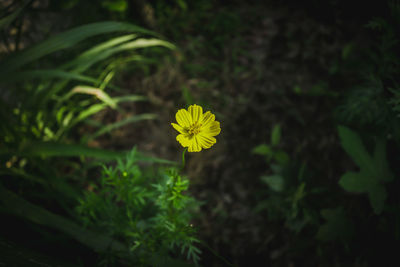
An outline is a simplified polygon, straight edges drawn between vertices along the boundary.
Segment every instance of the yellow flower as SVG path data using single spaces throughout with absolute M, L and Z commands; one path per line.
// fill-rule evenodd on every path
M 215 115 L 208 111 L 203 114 L 203 110 L 201 106 L 196 105 L 192 105 L 187 109 L 189 110 L 181 109 L 176 113 L 176 120 L 179 124 L 173 123 L 170 124 L 180 133 L 175 139 L 184 147 L 188 147 L 188 152 L 200 152 L 203 148 L 206 149 L 210 148 L 212 145 L 216 143 L 216 139 L 213 137 L 219 134 L 221 130 L 219 121 L 215 121 Z

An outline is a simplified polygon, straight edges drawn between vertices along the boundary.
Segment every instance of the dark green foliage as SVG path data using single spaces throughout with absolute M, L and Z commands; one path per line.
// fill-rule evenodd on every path
M 388 163 L 386 159 L 386 143 L 384 139 L 380 138 L 376 143 L 373 156 L 371 156 L 364 146 L 360 137 L 348 128 L 340 126 L 339 129 L 339 133 L 342 143 L 343 148 L 360 168 L 360 172 L 348 172 L 343 175 L 340 180 L 339 183 L 344 189 L 350 192 L 361 193 L 368 193 L 370 203 L 376 214 L 380 214 L 383 210 L 387 194 L 384 184 L 393 181 L 393 176 L 388 166 Z
M 271 139 L 270 137 L 271 142 L 270 145 L 264 144 L 262 144 L 256 147 L 252 150 L 252 153 L 261 155 L 266 157 L 267 162 L 276 162 L 279 164 L 284 165 L 288 163 L 289 161 L 289 157 L 287 153 L 281 149 L 279 148 L 281 137 L 281 129 L 279 124 L 273 127 L 271 134 Z
M 35 141 L 63 141 L 72 129 L 91 116 L 107 108 L 119 109 L 118 105 L 123 102 L 144 101 L 146 97 L 135 95 L 111 98 L 105 90 L 108 87 L 115 88 L 110 82 L 118 68 L 127 62 L 125 57 L 123 61 L 114 55 L 126 52 L 130 52 L 126 57 L 132 57 L 132 61 L 140 62 L 144 59 L 134 51 L 148 47 L 159 46 L 173 48 L 172 44 L 158 39 L 150 38 L 138 38 L 138 35 L 156 34 L 131 24 L 115 22 L 101 22 L 88 25 L 81 26 L 45 40 L 38 44 L 21 52 L 8 56 L 0 63 L 1 73 L 1 85 L 6 86 L 1 99 L 0 117 L 3 122 L 1 129 L 2 133 L 2 138 L 8 149 L 17 151 L 22 148 L 17 146 Z M 76 46 L 76 44 L 96 35 L 103 35 L 111 32 L 115 33 L 124 32 L 132 33 L 107 40 L 93 46 L 74 58 L 47 69 L 32 69 L 31 63 L 37 61 L 50 54 Z M 100 127 L 96 133 L 84 139 L 86 142 L 123 125 L 143 120 L 154 119 L 154 115 L 144 114 L 135 118 L 130 118 L 122 122 L 104 127 Z M 98 67 L 101 65 L 106 66 L 105 71 Z M 89 75 L 100 76 L 95 78 Z
M 397 132 L 396 114 L 397 106 L 397 88 L 399 88 L 399 82 L 398 74 L 400 73 L 399 52 L 399 34 L 400 16 L 399 5 L 394 2 L 389 4 L 391 15 L 386 18 L 378 17 L 371 20 L 365 27 L 371 29 L 370 33 L 375 39 L 371 46 L 364 50 L 360 49 L 363 58 L 358 60 L 359 70 L 356 74 L 360 82 L 352 86 L 344 96 L 342 104 L 340 104 L 336 111 L 337 116 L 340 122 L 361 129 L 373 132 L 375 134 Z M 347 68 L 345 60 L 343 68 Z
M 384 129 L 388 127 L 387 122 L 391 120 L 392 113 L 387 99 L 385 98 L 383 85 L 381 81 L 371 77 L 364 85 L 352 90 L 347 94 L 343 104 L 338 107 L 337 112 L 339 119 L 345 123 L 348 124 L 354 125 L 360 128 L 380 128 Z
M 175 172 L 156 167 L 150 174 L 151 167 L 144 170 L 137 162 L 146 162 L 174 163 L 170 161 L 147 156 L 135 151 L 127 155 L 125 151 L 113 151 L 86 146 L 88 142 L 128 124 L 157 118 L 154 114 L 140 114 L 106 125 L 97 124 L 95 131 L 79 138 L 76 129 L 86 123 L 90 117 L 108 108 L 124 114 L 121 103 L 143 101 L 148 99 L 140 95 L 111 96 L 107 91 L 114 90 L 114 94 L 122 89 L 112 84 L 113 77 L 127 64 L 147 64 L 143 49 L 159 46 L 171 49 L 175 46 L 168 42 L 154 38 L 157 34 L 132 24 L 109 21 L 80 26 L 46 39 L 29 48 L 3 56 L 0 66 L 0 85 L 2 89 L 0 97 L 1 141 L 0 152 L 1 198 L 2 216 L 13 214 L 33 228 L 39 225 L 45 228 L 38 232 L 57 231 L 64 240 L 76 240 L 103 257 L 106 266 L 125 264 L 174 266 L 186 264 L 172 259 L 181 252 L 190 261 L 198 263 L 200 250 L 194 246 L 198 241 L 194 236 L 194 230 L 190 225 L 191 211 L 188 207 L 196 203 L 194 199 L 181 193 L 188 188 L 188 181 Z M 116 161 L 117 167 L 105 167 L 99 183 L 93 175 L 97 173 L 98 165 L 102 161 Z M 94 187 L 81 198 L 82 189 L 89 182 Z M 2 21 L 2 26 L 7 26 L 14 17 Z M 77 255 L 72 261 L 79 261 L 82 255 Z M 74 213 L 72 208 L 77 205 L 80 198 L 80 204 Z M 93 163 L 92 158 L 99 162 Z M 91 259 L 91 264 L 97 259 Z
M 327 221 L 322 225 L 321 225 L 317 233 L 317 239 L 324 241 L 339 241 L 347 244 L 354 234 L 354 226 L 352 222 L 348 219 L 344 211 L 343 207 L 339 207 L 335 209 L 325 209 L 321 210 L 321 216 Z
M 381 259 L 381 255 L 387 255 L 385 250 L 390 242 L 398 241 L 396 230 L 398 211 L 395 207 L 399 204 L 395 188 L 398 184 L 398 180 L 399 120 L 399 77 L 400 72 L 399 59 L 399 44 L 400 9 L 398 4 L 391 4 L 392 17 L 373 19 L 366 27 L 374 31 L 370 46 L 362 50 L 351 43 L 342 49 L 341 66 L 336 66 L 337 72 L 330 75 L 352 75 L 350 85 L 346 91 L 332 94 L 340 98 L 334 113 L 336 120 L 331 124 L 338 124 L 338 136 L 343 154 L 339 157 L 331 158 L 329 162 L 320 162 L 317 155 L 314 159 L 318 164 L 326 167 L 339 166 L 344 170 L 332 181 L 325 181 L 323 174 L 317 181 L 310 176 L 311 170 L 303 176 L 306 165 L 299 166 L 296 162 L 295 152 L 288 152 L 286 161 L 277 156 L 280 149 L 279 144 L 280 137 L 279 128 L 275 126 L 271 133 L 271 144 L 262 144 L 253 149 L 253 153 L 264 156 L 268 163 L 267 175 L 261 176 L 261 180 L 268 186 L 264 194 L 264 199 L 259 202 L 257 211 L 266 211 L 269 221 L 275 220 L 285 224 L 299 242 L 297 246 L 312 246 L 306 241 L 308 233 L 313 232 L 320 257 L 332 256 L 332 248 L 336 249 L 345 255 L 357 255 L 360 259 L 350 261 L 357 266 L 358 262 L 366 262 L 366 266 L 374 266 L 375 259 Z M 362 255 L 369 250 L 362 247 L 363 240 L 369 240 L 369 235 L 385 240 L 377 246 L 383 247 L 382 251 L 377 247 L 368 255 Z M 301 89 L 297 86 L 294 90 L 296 94 L 301 94 Z M 395 259 L 396 253 L 389 256 Z M 361 66 L 356 71 L 355 65 Z M 323 93 L 317 97 L 324 98 Z
M 269 220 L 274 221 L 283 220 L 288 228 L 296 232 L 301 232 L 304 226 L 316 220 L 315 216 L 309 208 L 306 198 L 310 195 L 318 193 L 318 190 L 311 191 L 306 185 L 308 184 L 306 172 L 306 164 L 297 164 L 289 159 L 288 154 L 279 148 L 281 137 L 281 129 L 279 125 L 275 125 L 271 132 L 271 145 L 262 144 L 253 149 L 253 153 L 264 156 L 271 168 L 272 174 L 260 176 L 261 181 L 267 185 L 269 189 L 267 198 L 259 202 L 255 209 L 257 212 L 266 211 L 268 215 Z
M 194 230 L 189 222 L 197 203 L 193 198 L 185 194 L 188 188 L 189 183 L 187 179 L 179 175 L 176 169 L 160 170 L 155 172 L 139 166 L 137 162 L 137 153 L 134 149 L 127 157 L 125 161 L 118 160 L 115 167 L 108 167 L 104 166 L 100 180 L 96 183 L 92 183 L 76 210 L 83 223 L 88 227 L 95 229 L 125 243 L 129 247 L 133 260 L 129 264 L 151 265 L 162 259 L 166 260 L 170 259 L 170 253 L 186 255 L 187 259 L 198 263 L 200 251 L 196 246 L 199 241 L 195 236 Z

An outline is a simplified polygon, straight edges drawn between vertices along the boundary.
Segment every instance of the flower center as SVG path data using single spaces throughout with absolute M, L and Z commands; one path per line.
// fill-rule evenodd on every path
M 198 135 L 196 134 L 200 133 L 202 124 L 196 122 L 190 126 L 188 130 L 188 133 L 191 135 Z

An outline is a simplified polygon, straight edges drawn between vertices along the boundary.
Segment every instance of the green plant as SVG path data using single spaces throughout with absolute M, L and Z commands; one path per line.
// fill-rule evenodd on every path
M 355 193 L 367 193 L 369 198 L 370 203 L 375 213 L 379 214 L 383 211 L 385 202 L 387 195 L 385 185 L 393 180 L 393 175 L 388 165 L 386 158 L 386 142 L 384 138 L 380 138 L 376 141 L 373 155 L 370 154 L 365 147 L 359 135 L 344 126 L 338 126 L 339 134 L 343 148 L 358 166 L 360 170 L 359 172 L 346 172 L 340 179 L 339 184 L 347 191 Z
M 125 260 L 132 261 L 128 246 L 107 233 L 100 234 L 83 228 L 73 220 L 77 215 L 72 210 L 81 194 L 81 189 L 92 177 L 91 173 L 96 172 L 98 162 L 114 160 L 125 157 L 126 153 L 88 147 L 87 142 L 126 124 L 155 118 L 155 114 L 141 114 L 107 125 L 100 124 L 94 133 L 90 133 L 81 138 L 75 129 L 88 121 L 91 116 L 105 109 L 113 109 L 123 114 L 125 113 L 119 103 L 126 102 L 145 101 L 145 97 L 138 95 L 111 96 L 106 90 L 113 89 L 115 95 L 122 90 L 111 81 L 125 64 L 147 64 L 146 58 L 142 56 L 143 49 L 150 49 L 158 46 L 171 49 L 175 47 L 170 43 L 156 38 L 157 34 L 131 24 L 118 22 L 99 22 L 77 27 L 49 38 L 31 47 L 7 55 L 3 54 L 0 64 L 0 85 L 2 89 L 0 97 L 0 118 L 2 122 L 0 127 L 1 193 L 0 199 L 2 214 L 13 214 L 29 224 L 45 226 L 43 232 L 54 229 L 62 233 L 65 238 L 74 239 L 98 253 L 116 255 Z M 172 163 L 135 152 L 135 160 L 140 161 Z
M 320 213 L 323 218 L 325 219 L 325 223 L 321 224 L 319 228 L 316 237 L 319 240 L 327 242 L 328 241 L 338 241 L 343 243 L 347 246 L 348 243 L 352 238 L 354 234 L 354 225 L 352 221 L 346 215 L 343 207 L 339 207 L 334 209 L 322 209 Z
M 198 263 L 200 251 L 195 245 L 200 242 L 195 236 L 194 230 L 190 223 L 191 215 L 198 205 L 194 199 L 185 193 L 188 188 L 189 182 L 186 178 L 181 176 L 175 168 L 154 170 L 138 166 L 137 150 L 132 150 L 127 156 L 125 161 L 118 160 L 115 167 L 103 165 L 103 171 L 99 181 L 95 181 L 88 186 L 89 190 L 85 194 L 76 210 L 85 225 L 121 241 L 128 246 L 133 260 L 128 263 L 136 265 L 172 265 L 171 252 L 175 255 L 179 253 L 184 255 L 196 264 Z
M 136 95 L 131 95 L 119 97 L 111 97 L 104 91 L 105 87 L 114 87 L 109 84 L 110 78 L 99 79 L 85 74 L 90 71 L 94 74 L 93 66 L 103 64 L 110 65 L 113 61 L 107 61 L 108 57 L 123 52 L 134 52 L 139 48 L 161 45 L 172 48 L 172 44 L 153 38 L 137 38 L 138 34 L 153 34 L 146 30 L 130 24 L 114 22 L 102 22 L 78 27 L 45 40 L 34 46 L 8 56 L 3 59 L 0 64 L 1 73 L 0 84 L 4 88 L 0 102 L 0 116 L 2 123 L 0 128 L 1 138 L 0 154 L 2 161 L 8 164 L 1 166 L 1 172 L 10 176 L 14 176 L 46 186 L 51 185 L 70 196 L 73 191 L 64 179 L 56 178 L 61 174 L 58 170 L 62 168 L 72 168 L 71 176 L 78 177 L 82 173 L 72 173 L 78 169 L 76 162 L 59 162 L 54 165 L 51 157 L 58 156 L 96 157 L 106 159 L 112 159 L 124 153 L 108 153 L 100 149 L 89 148 L 84 145 L 72 144 L 78 141 L 71 130 L 91 116 L 106 108 L 120 109 L 117 104 L 126 101 L 144 101 L 144 97 Z M 74 58 L 66 62 L 61 62 L 50 69 L 36 69 L 34 63 L 41 60 L 43 66 L 47 62 L 45 56 L 71 48 L 93 36 L 119 32 L 136 32 L 136 34 L 130 34 L 114 38 L 93 46 Z M 145 119 L 153 119 L 154 115 L 144 114 L 133 118 L 129 118 L 114 125 L 101 126 L 95 134 L 84 140 L 86 141 L 124 124 Z M 140 56 L 135 53 L 127 55 L 140 61 Z
M 78 141 L 74 136 L 72 130 L 91 116 L 107 108 L 123 111 L 118 105 L 123 102 L 145 101 L 145 97 L 138 95 L 129 95 L 117 97 L 112 97 L 105 91 L 106 87 L 115 88 L 110 82 L 119 64 L 126 64 L 130 62 L 139 62 L 143 59 L 136 49 L 157 46 L 173 48 L 173 44 L 154 38 L 137 38 L 141 35 L 156 35 L 135 25 L 116 22 L 101 22 L 75 28 L 45 40 L 34 46 L 8 56 L 3 59 L 0 64 L 1 72 L 0 85 L 6 89 L 2 91 L 0 114 L 2 124 L 0 129 L 2 145 L 0 149 L 0 154 L 4 160 L 15 166 L 12 162 L 23 161 L 18 172 L 27 164 L 27 157 L 50 156 L 55 153 L 59 156 L 94 156 L 112 158 L 117 154 L 108 154 L 100 150 L 90 149 L 84 145 L 70 144 Z M 132 32 L 126 35 L 115 37 L 91 46 L 76 57 L 45 69 L 39 69 L 35 67 L 40 59 L 41 65 L 47 65 L 49 54 L 57 52 L 67 53 L 66 48 L 74 48 L 77 44 L 95 36 L 121 32 Z M 135 117 L 130 117 L 110 125 L 100 125 L 96 132 L 83 138 L 80 142 L 84 143 L 125 124 L 155 118 L 154 114 L 142 114 Z M 125 61 L 118 57 L 110 58 L 125 52 Z M 7 168 L 6 173 L 14 172 L 14 168 Z M 88 74 L 100 76 L 94 78 Z M 14 157 L 18 158 L 10 161 Z
M 137 49 L 155 46 L 162 46 L 173 48 L 173 44 L 153 38 L 138 38 L 138 34 L 152 34 L 149 32 L 136 26 L 124 23 L 110 22 L 102 22 L 78 27 L 53 37 L 21 52 L 5 58 L 0 64 L 1 74 L 1 83 L 8 88 L 7 93 L 8 102 L 3 97 L 2 104 L 1 117 L 4 121 L 2 138 L 8 144 L 22 143 L 17 137 L 48 141 L 59 141 L 72 128 L 90 116 L 108 107 L 118 109 L 118 103 L 129 101 L 142 101 L 146 99 L 141 96 L 133 95 L 112 98 L 105 91 L 106 87 L 115 88 L 110 82 L 119 64 L 125 64 L 131 62 L 140 62 L 144 60 L 138 53 L 134 53 Z M 130 34 L 116 37 L 91 47 L 74 59 L 61 63 L 50 69 L 30 70 L 33 62 L 44 57 L 49 54 L 67 49 L 90 37 L 111 32 L 136 32 L 136 34 Z M 99 64 L 106 65 L 99 78 L 92 77 L 85 73 L 93 72 L 92 67 L 99 69 Z M 131 52 L 125 56 L 124 62 L 118 57 L 110 61 L 106 59 L 124 52 Z M 155 118 L 147 116 L 141 119 Z M 12 130 L 16 125 L 21 127 Z M 95 98 L 102 102 L 96 103 Z M 15 94 L 12 88 L 17 88 Z M 20 70 L 24 67 L 28 70 Z M 133 122 L 128 120 L 124 123 Z
M 306 163 L 298 164 L 290 160 L 288 155 L 284 150 L 280 149 L 281 129 L 279 125 L 275 125 L 271 132 L 271 140 L 269 145 L 265 144 L 260 145 L 254 148 L 252 152 L 265 157 L 266 161 L 270 166 L 272 174 L 260 176 L 261 181 L 268 186 L 267 196 L 260 200 L 255 209 L 258 212 L 266 210 L 271 221 L 276 221 L 283 220 L 288 228 L 296 232 L 300 232 L 307 224 L 315 222 L 317 216 L 305 199 L 311 195 L 318 194 L 319 190 L 315 188 L 306 188 L 307 182 Z
M 273 128 L 271 134 L 270 140 L 270 144 L 263 144 L 259 145 L 252 150 L 252 153 L 260 155 L 265 156 L 266 159 L 268 163 L 275 162 L 279 164 L 284 165 L 288 163 L 289 161 L 289 157 L 287 153 L 281 149 L 279 148 L 280 144 L 281 136 L 281 129 L 279 124 L 275 124 Z

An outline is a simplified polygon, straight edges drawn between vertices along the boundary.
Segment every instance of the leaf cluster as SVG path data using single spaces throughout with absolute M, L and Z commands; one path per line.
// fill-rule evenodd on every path
M 119 162 L 119 169 L 127 169 L 127 176 L 121 176 L 111 168 L 104 168 L 102 184 L 96 184 L 94 190 L 100 191 L 104 188 L 119 188 L 110 199 L 104 194 L 86 194 L 82 200 L 80 213 L 82 220 L 79 224 L 75 221 L 77 214 L 73 209 L 81 193 L 81 187 L 87 185 L 89 179 L 97 170 L 97 165 L 103 161 L 123 159 L 127 153 L 88 147 L 87 143 L 126 124 L 155 118 L 155 114 L 139 114 L 108 125 L 90 124 L 95 127 L 94 132 L 80 138 L 76 130 L 79 125 L 90 122 L 90 117 L 105 109 L 113 109 L 122 114 L 126 113 L 119 104 L 126 102 L 143 101 L 147 99 L 140 95 L 111 96 L 110 90 L 117 95 L 122 89 L 115 85 L 113 80 L 121 69 L 128 64 L 140 65 L 146 62 L 143 51 L 157 46 L 169 49 L 175 48 L 171 43 L 159 39 L 157 34 L 132 24 L 108 21 L 94 23 L 77 27 L 55 35 L 21 51 L 2 54 L 0 64 L 0 158 L 1 194 L 0 199 L 2 214 L 12 214 L 31 225 L 34 230 L 37 225 L 45 226 L 41 232 L 45 232 L 51 229 L 58 231 L 66 239 L 76 240 L 95 252 L 105 255 L 111 254 L 113 259 L 123 259 L 127 262 L 139 259 L 132 256 L 133 243 L 125 241 L 130 233 L 127 229 L 135 223 L 133 234 L 145 233 L 147 226 L 135 216 L 147 218 L 158 209 L 155 204 L 147 204 L 151 199 L 155 198 L 155 189 L 144 180 L 138 161 L 172 163 L 168 161 L 145 156 L 139 152 L 130 155 L 135 161 Z M 159 237 L 139 239 L 145 243 L 146 248 L 163 248 L 166 243 L 154 244 L 155 240 L 163 240 Z M 17 17 L 21 9 L 17 9 L 15 15 L 8 16 L 0 22 L 0 27 L 6 27 Z M 124 202 L 129 204 L 122 214 L 118 209 Z M 191 250 L 191 259 L 194 259 L 192 242 L 185 243 Z M 103 232 L 92 231 L 96 229 L 109 229 Z M 82 228 L 83 223 L 93 229 Z M 162 233 L 151 232 L 147 235 Z M 145 253 L 154 252 L 149 249 Z
M 288 228 L 296 232 L 300 232 L 308 223 L 314 223 L 318 216 L 309 207 L 307 199 L 310 195 L 319 194 L 318 190 L 307 188 L 308 180 L 307 182 L 306 163 L 298 164 L 291 161 L 287 153 L 280 148 L 281 136 L 281 130 L 280 125 L 275 125 L 272 129 L 270 139 L 270 145 L 264 144 L 258 146 L 253 149 L 252 153 L 261 155 L 265 157 L 267 163 L 270 164 L 271 174 L 260 176 L 261 181 L 268 186 L 268 188 L 265 199 L 261 200 L 258 204 L 255 209 L 258 212 L 266 210 L 268 214 L 268 218 L 272 221 L 278 221 L 283 220 Z
M 383 210 L 387 194 L 384 184 L 393 181 L 393 175 L 390 170 L 386 158 L 386 143 L 385 139 L 381 138 L 376 142 L 373 156 L 371 156 L 363 144 L 361 138 L 356 133 L 345 127 L 341 126 L 339 128 L 339 135 L 341 139 L 343 148 L 360 168 L 360 172 L 348 172 L 343 175 L 340 180 L 339 183 L 346 191 L 357 193 L 367 193 L 372 207 L 376 214 L 380 214 Z
M 118 160 L 116 166 L 103 166 L 102 174 L 99 181 L 90 185 L 76 210 L 80 218 L 88 227 L 97 229 L 97 231 L 105 233 L 128 245 L 135 264 L 144 265 L 150 265 L 162 261 L 167 265 L 172 259 L 170 255 L 183 255 L 196 264 L 199 260 L 201 251 L 195 246 L 199 241 L 195 236 L 195 232 L 190 222 L 193 212 L 198 204 L 193 198 L 186 194 L 189 184 L 188 180 L 180 175 L 175 168 L 167 169 L 161 169 L 157 172 L 144 169 L 138 165 L 136 151 L 134 150 L 127 156 L 125 161 Z

